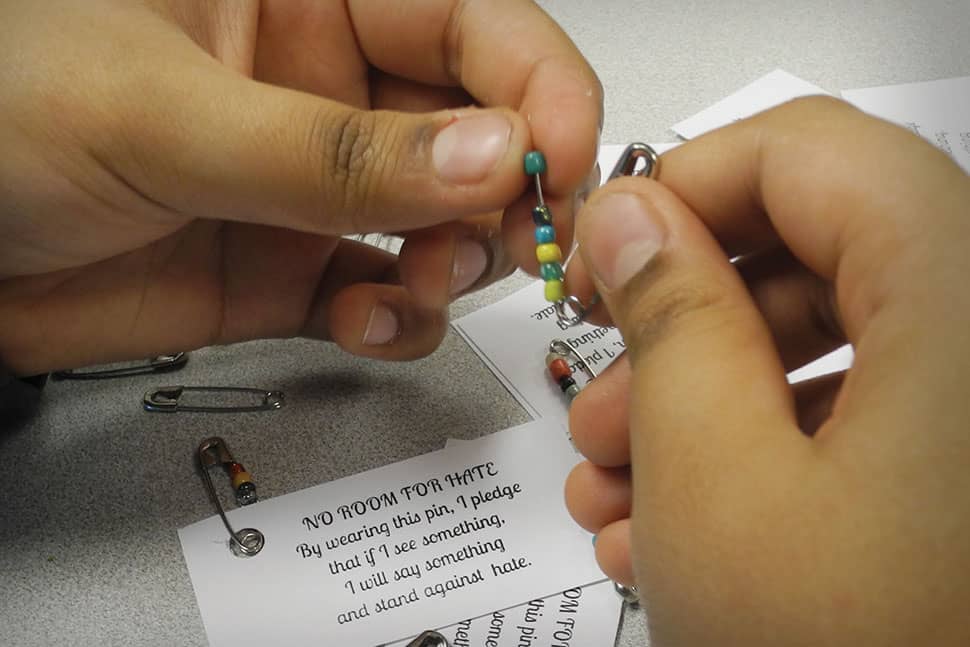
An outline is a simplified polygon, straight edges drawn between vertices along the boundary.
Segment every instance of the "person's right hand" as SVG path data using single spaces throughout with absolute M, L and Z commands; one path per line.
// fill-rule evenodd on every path
M 916 136 L 833 100 L 818 98 L 791 103 L 687 143 L 663 156 L 658 181 L 624 177 L 592 195 L 576 220 L 581 259 L 568 270 L 571 286 L 598 290 L 629 348 L 627 355 L 575 398 L 570 415 L 572 436 L 589 461 L 577 467 L 567 483 L 567 503 L 579 523 L 597 535 L 596 554 L 607 575 L 639 585 L 656 647 L 798 645 L 969 645 L 970 633 L 970 180 L 949 158 Z M 847 340 L 857 351 L 849 373 L 789 388 L 784 374 Z M 728 261 L 736 255 L 748 256 L 738 267 Z
M 532 0 L 459 1 L 283 0 L 47 0 L 43 2 L 0 2 L 0 358 L 17 375 L 155 355 L 216 343 L 299 335 L 333 340 L 352 353 L 382 359 L 409 359 L 432 352 L 446 332 L 448 301 L 506 275 L 517 264 L 536 266 L 522 163 L 524 152 L 539 147 L 550 161 L 545 187 L 557 211 L 557 224 L 566 246 L 571 238 L 572 206 L 595 161 L 602 95 L 598 79 L 567 36 Z M 400 258 L 340 236 L 372 232 L 408 232 Z

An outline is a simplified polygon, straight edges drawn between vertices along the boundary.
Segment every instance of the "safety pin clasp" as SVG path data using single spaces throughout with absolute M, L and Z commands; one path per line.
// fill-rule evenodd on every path
M 586 376 L 589 382 L 597 378 L 597 374 L 575 346 L 567 341 L 559 339 L 553 339 L 549 345 L 549 352 L 568 357 L 573 359 L 576 365 Z
M 253 528 L 246 528 L 236 531 L 229 522 L 222 504 L 216 492 L 209 472 L 212 467 L 222 466 L 229 472 L 237 500 L 242 506 L 257 502 L 256 491 L 249 474 L 242 465 L 234 460 L 224 440 L 219 437 L 210 437 L 201 442 L 198 449 L 198 456 L 204 485 L 230 537 L 229 548 L 238 557 L 252 557 L 261 551 L 265 543 L 265 538 L 262 532 Z
M 635 142 L 630 144 L 621 155 L 609 176 L 609 180 L 615 179 L 622 176 L 638 176 L 655 178 L 659 171 L 659 157 L 655 150 L 647 144 Z
M 154 412 L 184 412 L 229 413 L 264 411 L 280 409 L 284 402 L 284 394 L 280 391 L 270 391 L 262 389 L 245 387 L 200 387 L 179 385 L 159 387 L 146 392 L 143 398 L 144 410 Z M 213 393 L 213 397 L 229 394 L 242 395 L 245 399 L 242 403 L 222 404 L 190 404 L 182 401 L 184 394 L 189 393 Z
M 54 380 L 87 380 L 106 379 L 176 371 L 184 367 L 188 360 L 188 353 L 181 352 L 167 355 L 160 355 L 147 360 L 122 366 L 116 366 L 108 368 L 101 368 L 95 367 L 83 369 L 71 369 L 56 371 L 51 375 Z

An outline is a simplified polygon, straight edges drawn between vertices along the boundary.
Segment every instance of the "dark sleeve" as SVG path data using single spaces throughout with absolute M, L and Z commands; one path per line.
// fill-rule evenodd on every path
M 0 364 L 0 424 L 26 417 L 32 414 L 39 404 L 43 388 L 47 381 L 47 374 L 23 378 L 16 378 Z

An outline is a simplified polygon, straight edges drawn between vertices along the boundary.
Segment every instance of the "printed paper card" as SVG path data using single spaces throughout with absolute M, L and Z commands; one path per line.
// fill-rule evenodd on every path
M 480 618 L 465 620 L 457 624 L 439 630 L 449 641 L 452 647 L 614 647 L 623 602 L 609 580 L 588 586 L 569 589 L 554 596 L 533 600 L 520 606 L 494 612 Z M 406 647 L 408 641 L 404 640 L 388 647 Z
M 563 503 L 562 486 L 577 457 L 559 428 L 549 422 L 537 421 L 437 452 L 227 512 L 236 528 L 251 527 L 264 531 L 267 544 L 257 556 L 239 559 L 230 552 L 225 528 L 215 516 L 178 532 L 209 640 L 212 647 L 239 647 L 272 644 L 336 644 L 375 645 L 400 640 L 429 628 L 442 627 L 604 579 L 593 557 L 589 535 L 571 520 Z

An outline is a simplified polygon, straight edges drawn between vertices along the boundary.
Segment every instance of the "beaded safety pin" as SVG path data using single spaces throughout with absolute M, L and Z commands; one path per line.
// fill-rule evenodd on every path
M 598 376 L 575 347 L 567 341 L 555 339 L 549 343 L 549 351 L 545 359 L 547 368 L 551 376 L 571 403 L 579 393 L 581 389 L 573 377 L 573 372 L 570 364 L 572 359 L 575 364 L 587 377 L 590 382 Z
M 556 235 L 551 211 L 544 200 L 540 176 L 547 171 L 546 161 L 541 151 L 531 151 L 524 156 L 524 169 L 526 174 L 534 178 L 538 205 L 532 209 L 532 218 L 535 225 L 536 257 L 540 264 L 540 276 L 545 282 L 544 292 L 546 300 L 554 304 L 558 319 L 569 326 L 574 326 L 584 321 L 600 298 L 595 294 L 587 307 L 575 296 L 566 294 L 564 283 L 563 257 L 562 250 L 556 242 Z M 609 179 L 627 175 L 634 176 L 655 177 L 659 167 L 659 156 L 649 145 L 634 142 L 626 148 L 611 173 Z
M 209 437 L 200 443 L 197 454 L 205 489 L 216 506 L 219 515 L 229 535 L 229 548 L 236 557 L 253 557 L 261 551 L 266 540 L 262 532 L 253 528 L 244 528 L 237 531 L 229 522 L 222 504 L 213 484 L 209 470 L 220 465 L 229 473 L 237 502 L 243 506 L 257 502 L 256 488 L 248 472 L 241 464 L 235 461 L 224 440 L 218 437 Z

